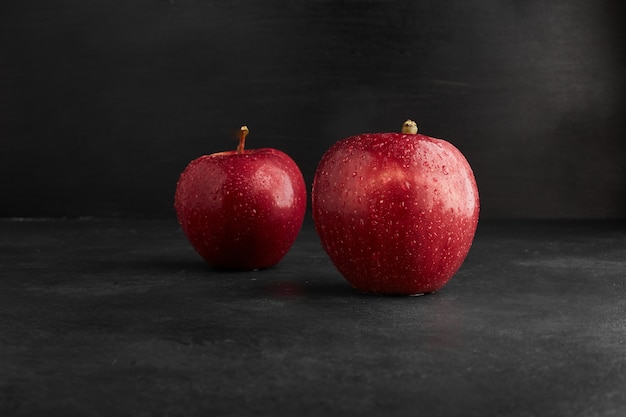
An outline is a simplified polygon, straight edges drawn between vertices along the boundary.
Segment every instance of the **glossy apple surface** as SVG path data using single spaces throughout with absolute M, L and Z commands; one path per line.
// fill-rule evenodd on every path
M 180 225 L 191 244 L 204 260 L 214 267 L 247 270 L 267 268 L 276 264 L 285 256 L 300 231 L 306 210 L 306 188 L 301 171 L 296 164 L 287 154 L 271 148 L 253 150 L 231 151 L 202 156 L 192 161 L 180 176 L 175 193 L 175 208 Z
M 412 295 L 437 291 L 448 282 L 460 267 L 469 252 L 477 227 L 479 212 L 479 197 L 476 182 L 470 165 L 458 149 L 448 142 L 419 134 L 387 133 L 375 133 L 354 136 L 338 142 L 330 148 L 322 158 L 314 177 L 312 203 L 314 223 L 323 247 L 338 270 L 356 289 L 367 293 Z

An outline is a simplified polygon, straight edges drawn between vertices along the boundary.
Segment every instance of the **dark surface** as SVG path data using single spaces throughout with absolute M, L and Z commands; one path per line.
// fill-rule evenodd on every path
M 251 129 L 247 147 L 274 147 L 285 151 L 300 165 L 309 186 L 321 155 L 338 139 L 359 133 L 398 131 L 406 117 L 419 121 L 421 133 L 449 140 L 464 153 L 475 171 L 481 194 L 481 218 L 626 218 L 626 53 L 623 0 L 473 0 L 307 0 L 242 0 L 216 1 L 184 0 L 32 0 L 0 2 L 0 178 L 10 179 L 0 182 L 0 217 L 171 217 L 174 188 L 179 174 L 192 158 L 237 147 L 235 132 L 244 123 Z
M 481 222 L 473 248 L 461 270 L 439 293 L 419 297 L 386 297 L 362 295 L 352 290 L 331 265 L 321 249 L 310 220 L 284 262 L 269 270 L 243 273 L 214 271 L 202 263 L 173 221 L 4 221 L 0 221 L 0 412 L 1 416 L 226 415 L 303 415 L 626 416 L 626 223 L 611 222 Z

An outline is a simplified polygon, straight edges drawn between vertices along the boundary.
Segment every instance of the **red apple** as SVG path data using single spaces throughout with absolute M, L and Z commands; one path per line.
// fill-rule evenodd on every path
M 357 135 L 337 142 L 324 154 L 315 173 L 312 194 L 313 219 L 323 247 L 338 270 L 357 289 L 366 293 L 410 295 L 433 292 L 445 285 L 460 267 L 469 251 L 477 227 L 479 212 L 479 195 L 471 167 L 459 150 L 446 141 L 418 134 L 416 123 L 409 120 L 403 126 L 402 133 L 374 133 Z
M 178 181 L 175 196 L 175 208 L 180 225 L 191 244 L 206 262 L 215 267 L 233 269 L 250 270 L 266 268 L 275 265 L 284 257 L 295 240 L 301 228 L 306 210 L 306 188 L 302 173 L 296 164 L 287 154 L 272 148 L 249 150 L 243 148 L 248 128 L 243 125 L 240 135 L 240 143 L 236 151 L 228 151 L 201 156 L 189 163 Z

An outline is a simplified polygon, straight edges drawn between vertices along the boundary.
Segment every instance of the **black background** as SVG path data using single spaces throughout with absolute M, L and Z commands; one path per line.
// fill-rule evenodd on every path
M 188 162 L 198 156 L 236 147 L 235 131 L 244 123 L 251 129 L 247 147 L 276 147 L 288 153 L 301 167 L 309 188 L 319 159 L 330 145 L 345 136 L 371 131 L 395 131 L 407 117 L 419 121 L 421 133 L 449 140 L 464 153 L 474 169 L 481 195 L 482 217 L 608 218 L 626 217 L 625 67 L 622 2 L 577 0 L 542 1 L 277 1 L 35 0 L 0 4 L 0 217 L 173 217 L 172 201 L 177 178 Z

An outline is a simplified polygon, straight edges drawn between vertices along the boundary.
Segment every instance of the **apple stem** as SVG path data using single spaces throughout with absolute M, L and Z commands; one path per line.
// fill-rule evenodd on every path
M 408 119 L 403 123 L 401 133 L 406 134 L 417 134 L 418 130 L 418 127 L 416 122 L 412 120 Z
M 244 150 L 245 144 L 245 139 L 249 132 L 249 130 L 247 126 L 243 126 L 240 128 L 239 137 L 239 143 L 237 148 L 237 152 L 238 154 L 242 154 Z

